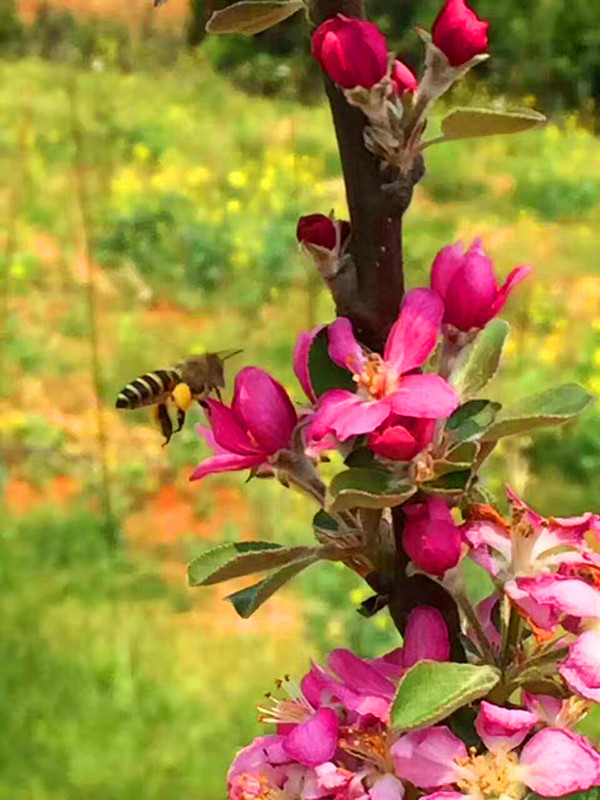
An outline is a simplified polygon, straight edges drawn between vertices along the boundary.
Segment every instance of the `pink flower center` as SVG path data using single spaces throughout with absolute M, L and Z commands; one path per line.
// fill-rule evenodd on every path
M 230 797 L 234 800 L 269 800 L 272 796 L 271 789 L 266 775 L 247 773 L 242 773 L 235 778 L 230 790 Z
M 387 731 L 364 731 L 350 727 L 339 743 L 340 748 L 350 755 L 357 757 L 361 760 L 370 762 L 383 774 L 394 772 L 394 762 L 390 750 L 391 742 Z
M 458 787 L 471 797 L 481 800 L 496 798 L 511 798 L 518 800 L 524 796 L 526 788 L 521 778 L 522 769 L 520 768 L 516 754 L 503 750 L 477 755 L 475 748 L 471 748 L 470 756 L 463 760 L 458 761 L 461 778 L 457 782 Z
M 357 383 L 360 390 L 370 398 L 379 399 L 390 393 L 393 381 L 389 371 L 380 355 L 376 353 L 371 353 L 367 355 L 366 362 L 362 372 L 353 374 L 353 380 Z
M 274 724 L 296 724 L 304 722 L 314 716 L 315 710 L 302 693 L 301 689 L 286 675 L 283 680 L 276 681 L 276 687 L 278 691 L 284 690 L 288 697 L 281 698 L 269 692 L 265 694 L 266 702 L 258 706 L 258 715 L 259 721 Z

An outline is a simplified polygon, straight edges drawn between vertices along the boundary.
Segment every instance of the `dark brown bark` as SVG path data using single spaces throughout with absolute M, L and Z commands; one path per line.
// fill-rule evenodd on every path
M 325 82 L 341 158 L 352 231 L 350 258 L 332 287 L 338 315 L 350 318 L 360 342 L 381 354 L 390 329 L 397 317 L 404 291 L 404 272 L 402 238 L 402 219 L 411 202 L 414 187 L 424 174 L 423 160 L 417 160 L 409 174 L 403 175 L 396 170 L 382 167 L 382 162 L 365 147 L 363 134 L 366 118 L 361 111 L 348 103 L 342 91 L 326 77 Z M 459 638 L 460 628 L 458 611 L 452 597 L 437 583 L 422 575 L 407 578 L 406 573 L 407 557 L 402 547 L 402 511 L 395 508 L 393 516 L 397 555 L 396 562 L 386 575 L 370 575 L 370 584 L 384 596 L 388 597 L 391 615 L 398 629 L 403 633 L 408 613 L 418 606 L 431 605 L 441 612 L 449 628 L 453 659 L 464 660 L 464 653 Z M 361 0 L 313 0 L 312 16 L 317 25 L 340 12 L 349 16 L 364 18 L 364 9 Z
M 340 153 L 352 229 L 350 248 L 351 260 L 333 290 L 338 313 L 351 319 L 358 337 L 369 348 L 381 352 L 389 331 L 397 316 L 404 290 L 402 235 L 402 218 L 411 201 L 414 186 L 422 176 L 424 171 L 422 160 L 418 160 L 409 175 L 402 175 L 395 169 L 383 169 L 381 160 L 365 148 L 363 134 L 366 118 L 361 111 L 348 103 L 342 91 L 329 79 L 325 77 L 326 90 L 330 104 Z M 313 15 L 317 24 L 338 13 L 359 17 L 364 16 L 360 0 L 315 0 Z

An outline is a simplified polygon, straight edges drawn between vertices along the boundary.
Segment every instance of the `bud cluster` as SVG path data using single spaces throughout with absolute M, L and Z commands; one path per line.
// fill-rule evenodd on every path
M 323 70 L 344 93 L 348 102 L 360 108 L 370 120 L 365 131 L 365 142 L 368 148 L 389 164 L 404 171 L 409 170 L 425 126 L 426 114 L 433 101 L 440 97 L 455 81 L 463 77 L 469 69 L 486 58 L 488 23 L 478 19 L 462 0 L 447 0 L 434 22 L 431 33 L 419 31 L 427 46 L 424 74 L 420 83 L 409 67 L 390 53 L 385 37 L 374 23 L 339 15 L 322 23 L 313 34 L 312 51 Z

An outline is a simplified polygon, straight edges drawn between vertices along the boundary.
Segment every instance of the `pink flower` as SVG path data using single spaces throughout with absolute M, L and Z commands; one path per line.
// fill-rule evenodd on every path
M 461 532 L 454 522 L 447 504 L 438 497 L 431 496 L 424 503 L 408 503 L 402 507 L 407 518 L 403 531 L 403 546 L 407 554 L 418 568 L 432 575 L 440 576 L 457 564 L 461 554 Z
M 339 317 L 328 329 L 330 357 L 333 361 L 351 372 L 357 385 L 357 393 L 341 389 L 330 390 L 321 397 L 317 409 L 314 433 L 317 438 L 332 430 L 342 442 L 352 436 L 373 432 L 393 415 L 400 416 L 433 419 L 448 417 L 459 404 L 458 396 L 445 380 L 434 374 L 415 374 L 414 370 L 423 365 L 437 343 L 444 306 L 436 293 L 427 289 L 414 289 L 405 296 L 399 316 L 388 337 L 383 357 L 374 353 L 365 353 L 355 338 L 350 321 Z
M 238 753 L 228 773 L 227 780 L 228 800 L 261 800 L 272 791 L 279 796 L 279 789 L 284 791 L 284 797 L 292 796 L 286 792 L 308 776 L 308 771 L 295 764 L 291 764 L 291 759 L 282 750 L 282 736 L 273 735 L 259 737 Z
M 487 35 L 489 24 L 479 19 L 472 10 L 468 8 L 463 0 L 446 0 L 445 4 L 439 13 L 432 27 L 432 38 L 434 45 L 445 54 L 452 67 L 460 67 L 477 55 L 486 53 L 488 46 L 488 39 Z
M 402 461 L 410 461 L 421 452 L 432 442 L 435 430 L 435 420 L 430 419 L 405 417 L 392 415 L 378 429 L 369 434 L 367 441 L 368 447 L 376 454 L 386 459 Z
M 209 474 L 255 468 L 268 463 L 271 456 L 288 446 L 297 421 L 296 411 L 284 388 L 263 370 L 255 367 L 246 367 L 236 377 L 231 407 L 213 399 L 206 399 L 206 412 L 211 428 L 198 426 L 198 431 L 215 451 L 215 455 L 202 462 L 191 475 L 191 480 L 198 480 Z
M 430 606 L 419 606 L 409 614 L 404 635 L 404 646 L 396 649 L 378 659 L 372 661 L 371 664 L 388 677 L 394 679 L 400 678 L 409 669 L 417 663 L 423 660 L 443 662 L 450 661 L 450 648 L 448 628 L 442 615 L 438 610 Z
M 475 799 L 486 795 L 490 785 L 497 787 L 498 796 L 523 797 L 527 788 L 545 797 L 558 797 L 598 785 L 600 777 L 600 756 L 587 739 L 562 728 L 547 728 L 533 735 L 518 754 L 514 752 L 515 742 L 519 745 L 535 723 L 535 715 L 516 709 L 503 709 L 488 703 L 487 708 L 478 716 L 477 727 L 490 751 L 481 755 L 469 754 L 463 742 L 444 725 L 407 734 L 399 739 L 391 748 L 398 778 L 409 780 L 422 789 L 446 788 L 427 796 L 427 800 L 458 800 L 465 796 Z M 461 793 L 449 788 L 460 782 Z
M 316 403 L 317 398 L 312 385 L 309 369 L 309 354 L 315 338 L 319 332 L 323 329 L 322 325 L 314 328 L 308 332 L 303 332 L 298 335 L 293 355 L 293 369 L 298 380 L 307 397 L 312 403 Z
M 464 331 L 483 327 L 502 310 L 512 289 L 532 271 L 530 266 L 521 266 L 514 269 L 510 274 L 502 287 L 498 286 L 494 275 L 492 262 L 485 253 L 480 239 L 476 239 L 465 253 L 460 242 L 442 249 L 435 258 L 432 268 L 431 286 L 443 299 L 445 306 L 443 322 Z
M 413 93 L 418 87 L 418 80 L 411 70 L 401 61 L 396 59 L 392 67 L 391 78 L 395 92 L 399 97 L 405 93 Z
M 331 251 L 337 251 L 350 234 L 350 224 L 346 221 L 336 220 L 322 214 L 312 214 L 300 218 L 297 225 L 297 238 L 300 243 L 318 246 Z
M 386 76 L 388 69 L 388 49 L 386 39 L 374 23 L 339 15 L 322 23 L 315 31 L 312 38 L 312 52 L 321 67 L 334 82 L 347 90 L 359 86 L 369 89 L 378 83 Z

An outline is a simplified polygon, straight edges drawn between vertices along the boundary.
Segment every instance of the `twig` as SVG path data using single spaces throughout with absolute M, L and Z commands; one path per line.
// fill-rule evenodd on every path
M 74 195 L 80 227 L 80 239 L 86 272 L 86 296 L 88 312 L 90 351 L 90 369 L 93 381 L 95 400 L 96 434 L 101 480 L 101 499 L 105 522 L 105 534 L 108 545 L 114 548 L 117 544 L 116 526 L 112 508 L 111 485 L 107 454 L 107 435 L 102 412 L 102 382 L 99 353 L 98 318 L 97 299 L 93 272 L 90 242 L 91 236 L 91 219 L 85 174 L 85 163 L 83 133 L 79 115 L 77 77 L 73 73 L 67 82 L 66 89 L 69 102 L 71 122 L 71 130 L 74 147 Z

